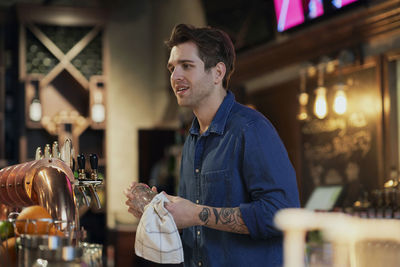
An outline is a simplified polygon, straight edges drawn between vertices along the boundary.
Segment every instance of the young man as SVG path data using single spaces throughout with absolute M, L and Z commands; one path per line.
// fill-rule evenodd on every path
M 185 266 L 282 266 L 282 234 L 274 228 L 273 217 L 278 210 L 284 208 L 299 207 L 298 193 L 295 173 L 282 142 L 271 123 L 260 113 L 236 102 L 232 93 L 227 90 L 230 77 L 234 69 L 235 53 L 233 45 L 226 33 L 212 28 L 198 28 L 188 25 L 180 24 L 175 27 L 170 38 L 166 43 L 171 50 L 167 66 L 171 74 L 170 81 L 179 105 L 191 108 L 195 116 L 183 149 L 179 190 L 179 197 L 166 195 L 170 202 L 165 204 L 165 208 L 172 214 L 178 229 L 183 229 L 182 243 L 184 248 Z

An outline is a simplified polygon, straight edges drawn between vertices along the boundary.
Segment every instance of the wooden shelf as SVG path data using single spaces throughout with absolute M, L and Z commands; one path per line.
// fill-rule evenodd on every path
M 106 94 L 107 86 L 105 74 L 107 69 L 104 60 L 104 25 L 105 11 L 81 8 L 69 8 L 27 5 L 18 5 L 17 10 L 20 23 L 19 72 L 19 78 L 25 85 L 25 114 L 26 134 L 33 134 L 34 130 L 46 131 L 48 135 L 38 134 L 43 137 L 49 135 L 61 143 L 67 138 L 71 138 L 75 149 L 75 154 L 88 149 L 87 145 L 91 140 L 85 140 L 86 132 L 90 131 L 95 135 L 94 140 L 99 143 L 99 147 L 93 146 L 104 162 L 105 155 L 104 132 L 105 128 Z M 32 121 L 29 115 L 29 108 L 34 98 L 38 98 L 41 104 L 42 117 L 40 121 Z M 23 160 L 29 157 L 27 150 L 37 149 L 30 146 L 34 143 L 29 136 L 25 138 L 22 144 L 30 147 L 20 149 L 23 155 L 19 156 Z M 40 84 L 37 89 L 32 85 L 36 82 Z M 93 115 L 93 110 L 97 111 L 97 119 Z

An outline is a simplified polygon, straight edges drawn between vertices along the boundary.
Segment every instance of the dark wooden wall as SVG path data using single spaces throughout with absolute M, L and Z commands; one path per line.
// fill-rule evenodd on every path
M 354 52 L 357 58 L 352 67 L 362 68 L 370 64 L 370 56 L 363 54 L 363 48 L 372 42 L 397 38 L 400 34 L 400 2 L 396 0 L 388 0 L 386 1 L 376 1 L 364 6 L 353 12 L 342 15 L 301 30 L 285 35 L 279 40 L 238 55 L 236 70 L 232 78 L 232 86 L 238 88 L 243 88 L 245 84 L 253 79 L 270 74 L 274 71 L 305 62 L 317 63 L 323 56 L 336 57 L 343 49 L 348 49 Z M 301 132 L 302 125 L 296 118 L 299 107 L 297 97 L 299 93 L 299 78 L 290 78 L 271 86 L 262 87 L 257 90 L 246 91 L 245 99 L 247 103 L 255 104 L 258 110 L 268 117 L 277 129 L 287 149 L 292 162 L 296 170 L 302 203 L 304 204 L 312 189 L 304 176 L 305 172 L 304 151 L 304 136 Z M 373 72 L 375 80 L 373 89 L 380 107 L 372 126 L 376 128 L 374 139 L 373 157 L 375 161 L 370 167 L 375 175 L 369 178 L 367 189 L 374 187 L 381 187 L 393 166 L 391 155 L 395 154 L 392 141 L 397 139 L 390 136 L 391 132 L 390 127 L 395 127 L 391 122 L 391 113 L 396 112 L 390 105 L 390 94 L 387 81 L 389 73 L 388 60 L 387 54 L 393 51 L 385 51 L 372 59 L 376 67 Z

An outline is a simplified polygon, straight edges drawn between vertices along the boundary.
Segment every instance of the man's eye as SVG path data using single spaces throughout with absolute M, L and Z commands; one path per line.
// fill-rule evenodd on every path
M 174 70 L 174 67 L 169 67 L 168 69 L 171 74 Z
M 183 69 L 187 69 L 191 67 L 190 66 L 189 64 L 184 64 L 182 65 Z

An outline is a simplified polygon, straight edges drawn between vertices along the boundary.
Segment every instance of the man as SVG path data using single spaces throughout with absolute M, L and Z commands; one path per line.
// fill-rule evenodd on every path
M 279 209 L 299 206 L 298 194 L 295 173 L 280 138 L 268 120 L 258 112 L 236 102 L 232 93 L 227 90 L 230 77 L 234 69 L 235 53 L 233 45 L 226 33 L 212 28 L 198 28 L 188 25 L 180 24 L 175 27 L 170 38 L 166 43 L 170 50 L 170 55 L 167 66 L 171 74 L 170 81 L 179 105 L 191 108 L 195 116 L 183 149 L 179 190 L 179 197 L 166 195 L 170 202 L 165 204 L 165 208 L 172 214 L 178 229 L 183 229 L 182 243 L 184 248 L 185 266 L 282 266 L 282 234 L 275 229 L 273 222 L 274 215 Z

